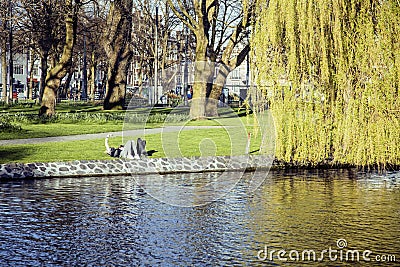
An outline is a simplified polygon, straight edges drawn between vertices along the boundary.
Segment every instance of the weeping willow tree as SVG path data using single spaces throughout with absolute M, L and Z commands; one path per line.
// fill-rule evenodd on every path
M 303 164 L 318 164 L 329 161 L 334 164 L 348 164 L 360 166 L 377 166 L 387 168 L 400 165 L 400 102 L 399 98 L 400 68 L 400 0 L 259 0 L 258 5 L 259 19 L 254 27 L 253 44 L 255 79 L 274 116 L 277 131 L 276 156 L 281 160 Z

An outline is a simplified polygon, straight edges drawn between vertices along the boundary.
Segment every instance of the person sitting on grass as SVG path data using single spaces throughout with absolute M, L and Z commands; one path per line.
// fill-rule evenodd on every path
M 112 157 L 120 157 L 120 155 L 124 147 L 123 145 L 120 145 L 118 148 L 110 147 L 108 143 L 108 140 L 111 135 L 112 134 L 108 134 L 105 139 L 105 145 L 106 149 L 105 153 L 106 153 Z
M 140 159 L 141 156 L 147 156 L 147 153 L 145 149 L 146 141 L 139 138 L 137 143 L 133 140 L 131 140 L 127 141 L 125 145 L 120 145 L 118 148 L 110 147 L 108 143 L 108 139 L 112 135 L 108 134 L 105 140 L 106 153 L 112 157 L 122 158 L 133 159 Z
M 137 141 L 137 146 L 136 146 L 139 157 L 145 156 L 146 158 L 148 155 L 148 154 L 146 150 L 146 140 L 144 140 L 140 138 L 138 138 Z

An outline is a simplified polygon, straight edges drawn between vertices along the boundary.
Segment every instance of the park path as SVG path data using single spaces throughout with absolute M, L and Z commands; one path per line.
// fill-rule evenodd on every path
M 110 132 L 93 134 L 72 135 L 68 136 L 47 137 L 39 138 L 18 139 L 8 140 L 0 140 L 0 145 L 12 145 L 31 144 L 35 144 L 51 142 L 63 142 L 72 141 L 89 140 L 96 139 L 105 138 L 107 134 L 111 134 L 115 137 L 122 136 L 143 136 L 143 134 L 155 134 L 163 132 L 165 133 L 170 132 L 175 132 L 183 130 L 186 131 L 186 130 L 205 129 L 220 128 L 224 126 L 186 126 L 182 128 L 182 126 L 168 126 L 162 128 L 144 129 L 130 130 L 114 132 Z

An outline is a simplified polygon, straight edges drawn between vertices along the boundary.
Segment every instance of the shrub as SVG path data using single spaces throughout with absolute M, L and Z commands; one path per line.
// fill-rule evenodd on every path
M 0 120 L 0 132 L 20 132 L 22 130 L 21 126 L 17 125 L 15 125 L 9 122 L 4 120 Z
M 132 123 L 152 123 L 175 122 L 180 122 L 185 121 L 189 118 L 187 114 L 175 114 L 171 115 L 158 113 L 147 115 L 148 114 L 126 113 L 90 113 L 86 112 L 76 113 L 57 113 L 56 115 L 49 117 L 41 117 L 36 114 L 32 114 L 19 112 L 20 113 L 10 113 L 0 114 L 0 119 L 13 123 L 37 124 L 52 123 L 98 123 L 100 124 L 110 122 L 118 122 L 116 121 Z

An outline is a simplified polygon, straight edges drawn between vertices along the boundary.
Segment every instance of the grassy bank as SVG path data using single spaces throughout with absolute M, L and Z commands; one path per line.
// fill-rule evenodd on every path
M 6 140 L 32 138 L 50 137 L 57 136 L 75 135 L 82 134 L 87 134 L 107 132 L 118 131 L 122 130 L 122 123 L 115 122 L 117 123 L 108 123 L 99 125 L 94 123 L 82 125 L 78 124 L 68 124 L 64 123 L 54 124 L 42 124 L 38 125 L 34 124 L 20 124 L 21 129 L 17 131 L 6 131 L 1 133 L 0 140 Z
M 147 150 L 152 153 L 150 157 L 178 157 L 182 156 L 186 157 L 197 156 L 226 155 L 237 155 L 244 154 L 244 146 L 247 140 L 235 141 L 236 136 L 224 129 L 200 129 L 198 130 L 190 130 L 177 133 L 154 134 L 144 136 L 147 142 Z M 21 163 L 38 162 L 51 162 L 81 160 L 98 160 L 111 159 L 108 155 L 104 153 L 105 149 L 104 144 L 104 139 L 96 139 L 94 140 L 89 140 L 69 142 L 55 142 L 39 144 L 0 146 L 0 164 L 15 162 Z M 250 151 L 257 154 L 261 141 L 260 136 L 252 138 Z M 123 142 L 121 137 L 110 138 L 110 146 L 117 146 Z M 137 138 L 137 136 L 133 137 L 125 137 L 125 141 L 130 138 Z M 238 142 L 242 142 L 239 149 Z M 247 129 L 251 132 L 253 128 Z
M 26 108 L 22 106 L 11 107 L 4 109 L 0 113 L 0 139 L 4 140 L 15 139 L 60 136 L 110 132 L 137 129 L 152 128 L 175 125 L 186 126 L 231 126 L 225 129 L 201 129 L 170 133 L 148 135 L 143 137 L 147 140 L 147 150 L 151 152 L 151 157 L 182 157 L 220 155 L 237 155 L 244 154 L 247 141 L 247 131 L 253 132 L 252 146 L 250 150 L 257 154 L 261 141 L 259 131 L 254 126 L 254 119 L 251 115 L 246 117 L 246 111 L 242 110 L 236 113 L 229 109 L 220 111 L 221 118 L 197 121 L 188 121 L 188 109 L 173 110 L 168 108 L 149 109 L 139 109 L 128 111 L 102 111 L 101 107 L 84 104 L 63 103 L 57 107 L 57 114 L 50 118 L 42 118 L 37 115 L 37 108 Z M 82 141 L 45 143 L 41 144 L 14 145 L 0 146 L 0 163 L 19 162 L 46 162 L 80 160 L 100 160 L 111 158 L 104 153 L 104 139 Z M 125 137 L 125 141 L 118 137 L 110 139 L 110 145 L 115 147 L 131 138 L 136 138 L 140 136 Z
M 101 107 L 88 104 L 71 102 L 73 103 L 62 103 L 57 106 L 57 114 L 49 118 L 37 116 L 37 107 L 29 108 L 20 105 L 3 108 L 0 113 L 0 140 L 46 137 L 85 134 L 109 132 L 135 129 L 152 128 L 161 127 L 171 125 L 214 126 L 222 124 L 227 125 L 234 125 L 238 123 L 238 118 L 231 110 L 217 120 L 191 121 L 188 120 L 188 109 L 174 110 L 170 108 L 163 108 L 149 109 L 143 108 L 126 111 L 102 111 Z M 252 123 L 251 120 L 245 117 L 246 113 L 244 109 L 236 113 L 244 124 Z

